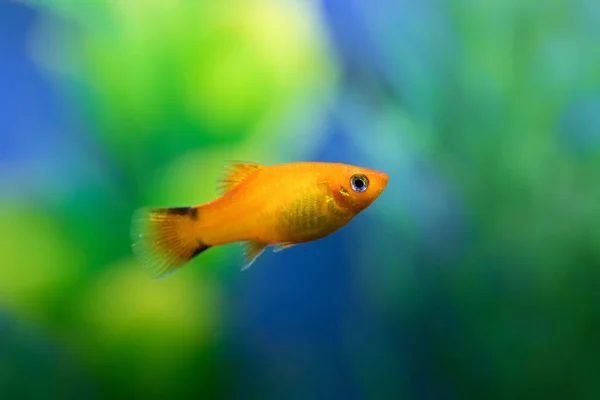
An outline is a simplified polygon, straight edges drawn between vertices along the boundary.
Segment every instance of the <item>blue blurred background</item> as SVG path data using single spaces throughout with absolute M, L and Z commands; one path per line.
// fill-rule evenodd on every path
M 389 0 L 115 1 L 0 1 L 0 391 L 2 398 L 188 398 L 331 399 L 600 398 L 600 3 L 596 0 L 552 0 L 542 3 L 517 0 Z M 302 161 L 345 162 L 385 171 L 391 178 L 387 189 L 374 205 L 340 231 L 320 241 L 265 255 L 243 274 L 237 244 L 210 250 L 170 278 L 154 282 L 132 259 L 129 240 L 130 213 L 140 206 L 181 206 L 213 200 L 224 159 L 271 163 Z

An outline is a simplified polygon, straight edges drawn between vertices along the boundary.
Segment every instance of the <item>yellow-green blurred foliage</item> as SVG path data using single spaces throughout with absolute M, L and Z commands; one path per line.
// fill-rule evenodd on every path
M 146 205 L 192 204 L 209 200 L 216 195 L 216 182 L 225 159 L 259 160 L 266 163 L 306 157 L 317 141 L 311 124 L 319 123 L 334 87 L 335 70 L 315 4 L 299 2 L 253 1 L 239 3 L 198 1 L 98 1 L 94 2 L 28 1 L 39 12 L 28 33 L 27 52 L 42 74 L 60 87 L 58 102 L 73 123 L 76 140 L 68 145 L 81 148 L 76 160 L 64 160 L 76 177 L 65 174 L 37 201 L 17 196 L 6 200 L 0 216 L 0 231 L 10 233 L 0 245 L 7 267 L 0 270 L 0 302 L 11 319 L 34 321 L 101 382 L 99 392 L 109 395 L 121 392 L 143 394 L 189 392 L 190 374 L 203 378 L 196 392 L 210 391 L 210 369 L 220 362 L 212 359 L 221 326 L 223 277 L 232 275 L 231 251 L 216 249 L 203 256 L 204 272 L 190 271 L 161 282 L 150 280 L 135 264 L 129 250 L 129 216 L 134 208 Z M 276 132 L 296 129 L 299 133 L 274 140 Z

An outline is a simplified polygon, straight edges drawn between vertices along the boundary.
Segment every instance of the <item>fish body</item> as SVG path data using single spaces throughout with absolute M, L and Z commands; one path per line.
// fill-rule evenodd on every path
M 265 166 L 254 163 L 229 162 L 220 182 L 221 196 L 210 202 L 196 206 L 137 210 L 132 227 L 133 250 L 140 262 L 157 277 L 168 275 L 208 248 L 235 242 L 243 243 L 247 269 L 268 245 L 277 246 L 276 251 L 298 244 L 320 239 L 338 230 L 371 204 L 385 189 L 388 179 L 387 173 L 345 164 L 334 163 L 304 162 Z

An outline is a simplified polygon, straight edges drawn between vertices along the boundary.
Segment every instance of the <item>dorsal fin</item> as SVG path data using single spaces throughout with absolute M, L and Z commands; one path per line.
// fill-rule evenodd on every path
M 221 177 L 218 183 L 218 189 L 221 194 L 224 194 L 237 186 L 250 176 L 263 167 L 261 164 L 248 162 L 234 161 L 228 161 L 225 166 Z

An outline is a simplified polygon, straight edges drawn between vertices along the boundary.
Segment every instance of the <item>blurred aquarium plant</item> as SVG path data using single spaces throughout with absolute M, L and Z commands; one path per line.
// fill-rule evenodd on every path
M 199 1 L 149 1 L 26 1 L 31 11 L 16 10 L 23 5 L 3 5 L 15 22 L 20 14 L 35 13 L 25 48 L 43 76 L 55 85 L 51 90 L 60 113 L 57 124 L 66 126 L 67 134 L 56 126 L 52 141 L 72 150 L 65 157 L 55 153 L 47 163 L 61 165 L 33 178 L 26 189 L 36 195 L 26 198 L 22 189 L 14 195 L 1 197 L 4 212 L 0 215 L 1 232 L 12 232 L 1 244 L 8 267 L 0 270 L 0 303 L 15 316 L 34 320 L 84 362 L 85 370 L 98 378 L 100 395 L 218 394 L 228 386 L 218 368 L 226 354 L 219 348 L 222 278 L 239 270 L 222 267 L 229 253 L 214 250 L 204 258 L 204 273 L 194 278 L 194 270 L 161 282 L 151 281 L 134 263 L 129 250 L 129 218 L 134 208 L 146 205 L 194 204 L 216 196 L 216 181 L 225 159 L 256 160 L 265 163 L 306 158 L 318 141 L 315 135 L 334 88 L 335 72 L 314 3 L 261 1 L 239 3 Z M 197 374 L 204 376 L 199 386 L 190 386 Z M 278 137 L 280 131 L 297 132 Z M 26 252 L 22 246 L 32 240 Z

